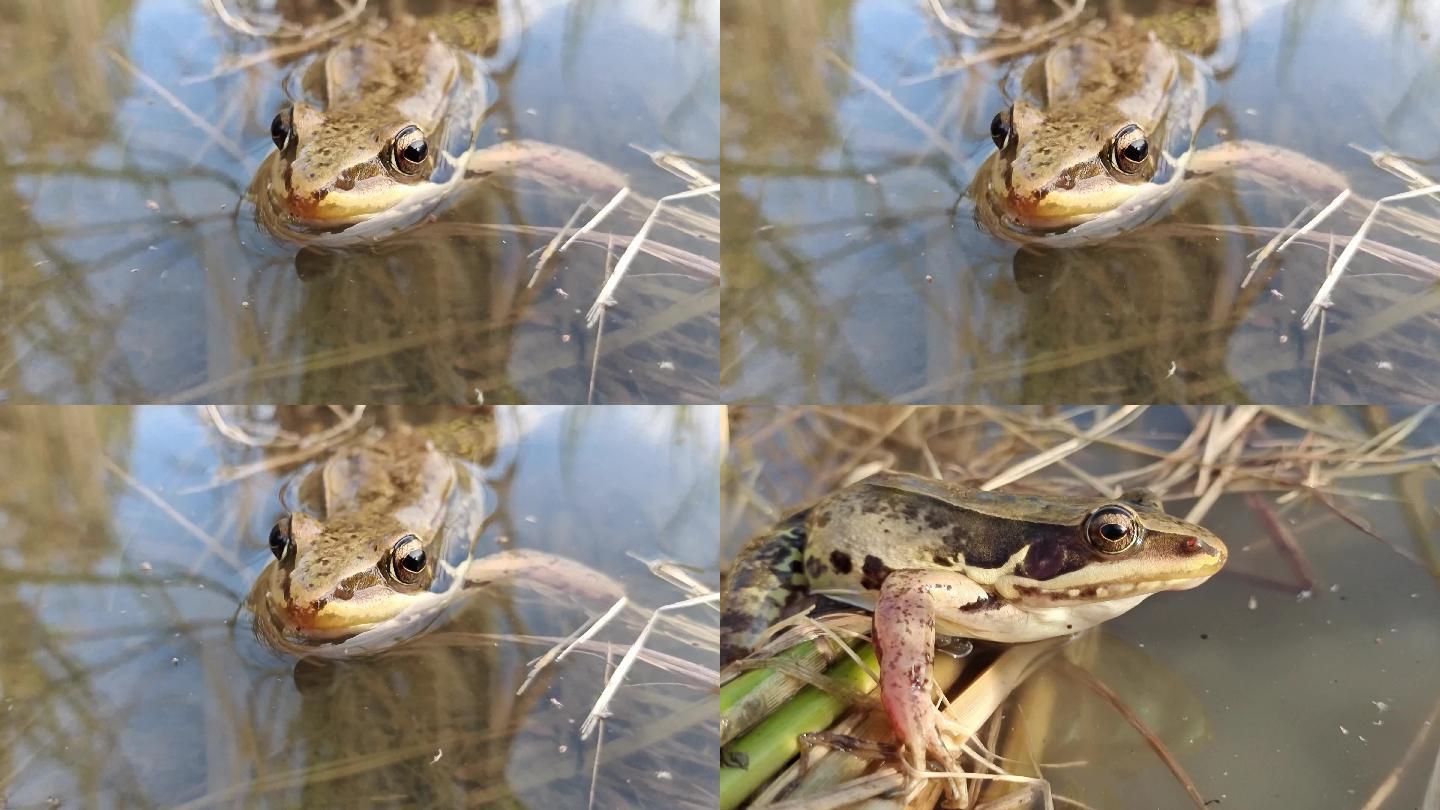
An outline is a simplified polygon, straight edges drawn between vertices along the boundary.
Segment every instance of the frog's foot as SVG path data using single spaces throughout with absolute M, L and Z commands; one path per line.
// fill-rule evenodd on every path
M 984 603 L 990 597 L 983 588 L 966 577 L 955 573 L 906 570 L 892 572 L 883 583 L 874 614 L 875 640 L 880 657 L 882 701 L 904 751 L 907 770 L 912 774 L 924 772 L 927 752 L 945 772 L 959 772 L 958 762 L 946 747 L 942 734 L 959 732 L 958 725 L 944 716 L 932 700 L 936 601 L 941 600 L 949 608 Z

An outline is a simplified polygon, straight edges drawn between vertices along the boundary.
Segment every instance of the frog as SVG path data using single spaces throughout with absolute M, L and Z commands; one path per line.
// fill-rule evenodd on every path
M 445 546 L 459 544 L 461 557 L 470 554 L 478 533 L 484 500 L 472 473 L 439 449 L 428 436 L 402 423 L 342 447 L 295 482 L 300 491 L 318 493 L 318 515 L 296 508 L 284 512 L 269 530 L 268 545 L 274 558 L 257 580 L 265 605 L 286 639 L 309 642 L 339 641 L 376 627 L 426 598 L 449 551 Z
M 794 513 L 750 541 L 735 559 L 722 590 L 722 662 L 729 664 L 750 654 L 775 622 L 809 595 L 822 595 L 873 613 L 873 637 L 879 657 L 881 700 L 909 766 L 918 772 L 929 753 L 949 771 L 958 770 L 940 735 L 949 724 L 931 701 L 936 634 L 1000 643 L 1027 643 L 1077 634 L 1127 612 L 1152 594 L 1196 588 L 1222 569 L 1228 554 L 1224 541 L 1205 528 L 1169 515 L 1153 492 L 1137 489 L 1109 498 L 993 492 L 904 472 L 886 471 L 851 484 Z
M 361 27 L 299 65 L 287 87 L 288 100 L 271 119 L 270 136 L 275 148 L 261 164 L 250 187 L 258 219 L 274 236 L 311 245 L 342 245 L 375 240 L 419 224 L 457 192 L 500 169 L 526 169 L 564 184 L 582 184 L 591 190 L 615 192 L 627 185 L 624 176 L 604 164 L 557 145 L 521 139 L 481 147 L 477 141 L 487 107 L 487 70 L 478 55 L 494 51 L 501 38 L 500 15 L 492 6 L 424 18 L 401 17 Z
M 445 611 L 493 585 L 517 586 L 589 607 L 626 601 L 625 587 L 608 575 L 572 558 L 535 549 L 505 548 L 484 555 L 476 553 L 486 514 L 481 465 L 494 457 L 497 446 L 494 418 L 481 414 L 416 424 L 405 421 L 403 409 L 391 409 L 383 423 L 345 442 L 319 462 L 300 469 L 281 493 L 285 510 L 268 531 L 271 560 L 259 574 L 249 596 L 257 635 L 273 648 L 302 657 L 349 658 L 382 654 L 429 629 Z
M 296 228 L 333 229 L 355 224 L 417 196 L 419 192 L 444 183 L 456 172 L 452 160 L 474 144 L 488 95 L 483 69 L 476 58 L 460 45 L 486 47 L 501 35 L 496 13 L 479 9 L 427 20 L 400 18 L 345 35 L 324 53 L 303 63 L 299 72 L 300 92 L 276 112 L 269 127 L 275 148 L 256 174 L 265 180 L 265 197 L 283 222 Z
M 1182 188 L 1213 173 L 1255 170 L 1331 194 L 1347 187 L 1345 179 L 1326 166 L 1280 146 L 1240 140 L 1197 149 L 1197 138 L 1208 104 L 1210 70 L 1200 57 L 1220 39 L 1218 21 L 1213 9 L 1197 8 L 1141 19 L 1124 16 L 1061 38 L 1024 68 L 1020 95 L 990 120 L 989 133 L 995 148 L 978 169 L 971 187 L 978 223 L 994 235 L 1021 243 L 1060 246 L 1096 244 L 1138 226 L 1158 212 Z

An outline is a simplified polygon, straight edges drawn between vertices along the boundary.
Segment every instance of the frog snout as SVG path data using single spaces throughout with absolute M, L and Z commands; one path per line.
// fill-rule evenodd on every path
M 1188 536 L 1180 544 L 1179 551 L 1192 559 L 1199 560 L 1201 564 L 1208 568 L 1212 566 L 1217 569 L 1225 563 L 1228 555 L 1228 551 L 1225 545 L 1217 539 L 1208 539 L 1196 536 Z

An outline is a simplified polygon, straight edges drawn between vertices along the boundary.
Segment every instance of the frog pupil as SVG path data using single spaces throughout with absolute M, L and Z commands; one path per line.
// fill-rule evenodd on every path
M 269 545 L 273 555 L 278 559 L 283 559 L 289 549 L 290 541 L 289 533 L 285 526 L 288 520 L 282 519 L 272 528 L 269 538 Z
M 995 115 L 990 124 L 990 133 L 993 141 L 997 147 L 1003 149 L 1005 144 L 1008 140 L 1010 132 L 1010 128 L 1004 112 L 1000 112 Z
M 1144 161 L 1148 153 L 1148 143 L 1145 138 L 1141 137 L 1133 140 L 1126 145 L 1122 151 L 1125 158 L 1130 161 L 1135 163 L 1139 163 Z
M 412 163 L 419 163 L 423 161 L 427 155 L 428 149 L 426 142 L 423 140 L 415 140 L 405 146 L 402 151 L 403 158 Z
M 426 556 L 423 549 L 413 549 L 402 557 L 400 561 L 402 568 L 411 573 L 418 573 L 425 569 Z
M 1108 523 L 1101 526 L 1100 532 L 1103 538 L 1112 542 L 1116 542 L 1124 539 L 1128 532 L 1127 528 L 1119 523 Z
M 278 148 L 283 149 L 289 138 L 290 132 L 290 128 L 283 111 L 276 114 L 272 120 L 270 129 L 272 140 Z

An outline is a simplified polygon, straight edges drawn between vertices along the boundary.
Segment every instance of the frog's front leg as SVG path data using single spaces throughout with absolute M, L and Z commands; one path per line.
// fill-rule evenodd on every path
M 901 570 L 890 573 L 882 585 L 874 613 L 874 637 L 880 659 L 882 699 L 891 723 L 914 770 L 923 770 L 927 750 L 948 771 L 958 771 L 957 763 L 945 747 L 940 731 L 948 722 L 935 706 L 932 697 L 936 614 L 955 615 L 967 608 L 988 603 L 992 594 L 965 575 L 953 571 Z

